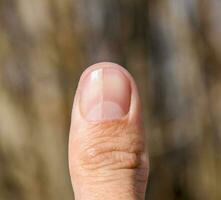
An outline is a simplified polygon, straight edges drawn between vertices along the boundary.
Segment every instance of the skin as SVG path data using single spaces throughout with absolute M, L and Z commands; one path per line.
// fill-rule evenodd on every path
M 124 200 L 139 200 L 145 198 L 145 194 L 149 168 L 148 156 L 146 151 L 146 147 L 144 133 L 142 126 L 141 111 L 140 100 L 135 82 L 131 75 L 119 65 L 111 63 L 99 63 L 90 67 L 82 74 L 76 94 L 73 106 L 69 142 L 69 164 L 71 179 L 76 200 L 99 200 L 103 199 L 110 200 L 115 199 Z M 88 120 L 82 112 L 81 105 L 81 94 L 85 87 L 84 82 L 86 76 L 90 75 L 94 70 L 106 68 L 116 70 L 123 74 L 129 82 L 131 90 L 131 97 L 129 111 L 123 116 L 113 119 L 101 119 L 93 121 Z

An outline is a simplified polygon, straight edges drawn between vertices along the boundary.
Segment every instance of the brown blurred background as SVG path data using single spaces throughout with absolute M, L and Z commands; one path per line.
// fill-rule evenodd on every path
M 73 200 L 73 194 L 68 173 L 67 154 L 67 146 L 72 102 L 79 76 L 86 67 L 96 62 L 105 61 L 116 62 L 126 67 L 133 75 L 137 81 L 143 102 L 144 119 L 151 158 L 151 169 L 147 196 L 147 200 L 221 200 L 221 194 L 221 13 L 221 0 L 215 0 L 35 0 L 0 0 L 0 200 Z

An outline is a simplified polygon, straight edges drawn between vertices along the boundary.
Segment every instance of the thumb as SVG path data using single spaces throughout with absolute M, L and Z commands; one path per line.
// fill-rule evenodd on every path
M 72 183 L 75 194 L 75 199 L 112 199 L 144 199 L 146 185 L 148 173 L 148 161 L 145 149 L 145 141 L 141 123 L 140 102 L 136 86 L 134 81 L 130 74 L 123 68 L 113 63 L 101 63 L 90 67 L 84 72 L 80 80 L 76 94 L 72 112 L 72 116 L 69 141 L 69 166 Z

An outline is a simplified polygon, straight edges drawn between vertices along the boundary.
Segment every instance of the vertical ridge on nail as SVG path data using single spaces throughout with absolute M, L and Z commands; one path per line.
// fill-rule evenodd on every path
M 120 118 L 127 114 L 129 110 L 131 97 L 131 92 L 130 81 L 126 77 L 120 70 L 113 68 L 100 68 L 91 72 L 84 78 L 83 83 L 81 94 L 80 102 L 81 108 L 82 113 L 85 118 L 90 121 L 96 121 L 103 120 L 116 119 Z

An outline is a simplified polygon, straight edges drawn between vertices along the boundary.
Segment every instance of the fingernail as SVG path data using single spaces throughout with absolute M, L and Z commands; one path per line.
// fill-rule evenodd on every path
M 118 119 L 124 117 L 129 111 L 130 104 L 131 98 L 131 89 L 130 82 L 126 76 L 119 69 L 111 68 L 101 68 L 93 71 L 86 75 L 82 81 L 80 96 L 80 108 L 83 115 L 88 121 L 92 121 L 109 120 Z

